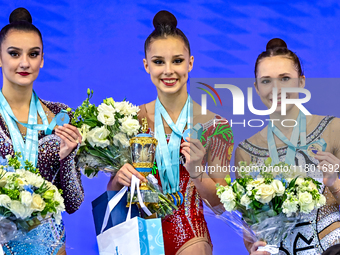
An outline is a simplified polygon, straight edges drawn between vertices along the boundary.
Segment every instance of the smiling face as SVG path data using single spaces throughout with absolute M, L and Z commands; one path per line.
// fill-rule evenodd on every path
M 29 32 L 14 30 L 12 30 L 7 33 L 5 40 L 2 43 L 1 48 L 0 65 L 2 68 L 3 77 L 3 81 L 4 85 L 32 86 L 33 83 L 36 79 L 39 73 L 40 68 L 42 68 L 44 61 L 43 62 L 42 44 L 41 39 L 37 33 L 33 32 Z
M 299 76 L 293 61 L 285 56 L 274 56 L 272 57 L 267 57 L 263 59 L 259 62 L 256 77 L 256 82 L 255 86 L 256 90 L 260 97 L 263 103 L 269 108 L 271 108 L 273 100 L 273 96 L 272 91 L 275 86 L 277 88 L 278 98 L 278 102 L 277 107 L 275 112 L 281 112 L 281 88 L 286 87 L 299 87 L 303 88 L 305 85 L 305 77 L 303 76 L 299 77 Z M 299 99 L 299 94 L 297 93 L 286 93 L 286 99 Z M 295 105 L 288 103 L 286 108 L 287 112 Z
M 171 94 L 183 91 L 186 93 L 186 86 L 188 78 L 188 74 L 192 69 L 194 60 L 193 56 L 189 56 L 189 52 L 181 38 L 170 36 L 163 38 L 156 39 L 151 42 L 147 51 L 146 59 L 143 60 L 145 69 L 150 75 L 152 81 L 157 89 L 158 93 L 169 93 Z

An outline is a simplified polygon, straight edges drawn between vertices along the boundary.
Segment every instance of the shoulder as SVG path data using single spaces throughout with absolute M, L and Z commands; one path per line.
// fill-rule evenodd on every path
M 201 106 L 197 103 L 194 100 L 193 103 L 193 110 L 194 124 L 198 123 L 202 123 L 201 124 L 209 122 L 215 119 L 217 115 L 218 116 L 219 116 L 219 119 L 222 119 L 222 117 L 212 112 L 208 110 L 207 110 L 205 114 L 202 114 L 201 110 Z
M 155 106 L 155 104 L 156 100 L 153 101 L 149 102 L 150 103 L 143 104 L 139 106 L 140 111 L 138 113 L 138 119 L 140 120 L 145 117 L 151 118 L 149 117 L 154 116 Z
M 55 114 L 59 113 L 62 109 L 66 110 L 68 107 L 69 109 L 68 105 L 67 105 L 63 103 L 57 102 L 53 102 L 41 99 L 39 100 L 49 109 Z

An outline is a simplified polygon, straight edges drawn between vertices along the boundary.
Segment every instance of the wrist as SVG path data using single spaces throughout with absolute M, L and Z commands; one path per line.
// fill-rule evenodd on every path
M 340 181 L 337 177 L 332 184 L 328 186 L 329 190 L 332 192 L 333 192 L 339 189 L 340 187 Z
M 113 176 L 110 180 L 107 186 L 107 190 L 118 191 L 123 188 L 123 184 L 122 186 L 121 184 L 117 182 L 117 180 L 116 176 Z

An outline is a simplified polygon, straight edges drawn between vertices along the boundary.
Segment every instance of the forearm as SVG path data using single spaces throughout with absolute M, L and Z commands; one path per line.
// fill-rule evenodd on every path
M 123 189 L 123 185 L 122 185 L 118 183 L 117 182 L 116 178 L 114 177 L 117 175 L 112 175 L 107 185 L 107 190 L 110 191 L 119 191 L 122 187 Z
M 60 162 L 60 173 L 61 187 L 63 191 L 63 195 L 65 202 L 66 210 L 68 213 L 72 213 L 79 209 L 80 206 L 84 199 L 84 191 L 82 186 L 81 177 L 81 173 L 76 170 L 74 157 L 75 157 L 77 150 L 76 150 L 62 160 Z
M 340 203 L 340 181 L 338 178 L 334 183 L 333 185 L 328 187 L 332 194 L 336 200 L 339 205 Z
M 197 190 L 201 197 L 205 199 L 209 202 L 212 207 L 216 206 L 220 204 L 220 200 L 216 194 L 216 182 L 212 179 L 210 178 L 208 174 L 204 172 L 197 178 L 194 177 L 196 176 L 191 176 L 195 178 L 195 179 L 190 178 L 193 182 Z

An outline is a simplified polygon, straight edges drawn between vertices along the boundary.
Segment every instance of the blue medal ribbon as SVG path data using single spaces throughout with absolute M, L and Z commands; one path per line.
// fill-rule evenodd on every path
M 156 149 L 156 160 L 162 185 L 163 191 L 165 194 L 172 193 L 179 191 L 179 165 L 180 145 L 184 128 L 186 125 L 189 129 L 192 125 L 192 101 L 189 95 L 188 96 L 187 101 L 182 109 L 177 121 L 176 124 L 174 123 L 164 107 L 161 103 L 158 97 L 157 98 L 155 106 L 155 137 L 158 141 L 158 145 Z M 167 143 L 164 128 L 163 122 L 163 118 L 167 123 L 172 130 L 172 133 L 170 138 L 169 143 Z
M 297 125 L 293 129 L 290 140 L 285 136 L 282 133 L 273 123 L 269 124 L 268 127 L 267 136 L 269 153 L 272 160 L 272 165 L 278 164 L 280 161 L 278 155 L 277 149 L 274 138 L 274 134 L 283 142 L 288 146 L 285 161 L 289 165 L 295 165 L 295 158 L 296 150 L 298 149 L 302 150 L 306 152 L 309 145 L 306 145 L 306 116 L 300 111 L 296 121 L 297 121 Z M 327 145 L 323 138 L 316 142 L 321 145 L 323 152 Z M 300 138 L 300 146 L 297 145 Z
M 37 96 L 35 92 L 33 91 L 31 99 L 28 119 L 28 123 L 22 123 L 18 121 L 13 112 L 10 106 L 0 90 L 0 113 L 3 117 L 8 127 L 12 142 L 14 151 L 17 152 L 21 152 L 22 156 L 19 160 L 22 166 L 25 166 L 25 161 L 27 160 L 31 162 L 36 166 L 37 165 L 38 151 L 38 131 L 41 130 L 45 131 L 46 136 L 47 135 L 51 134 L 53 129 L 55 125 L 55 121 L 50 123 L 49 125 L 47 117 Z M 20 133 L 17 123 L 19 123 L 27 128 L 26 139 L 25 143 Z M 37 113 L 41 117 L 43 124 L 37 124 Z

